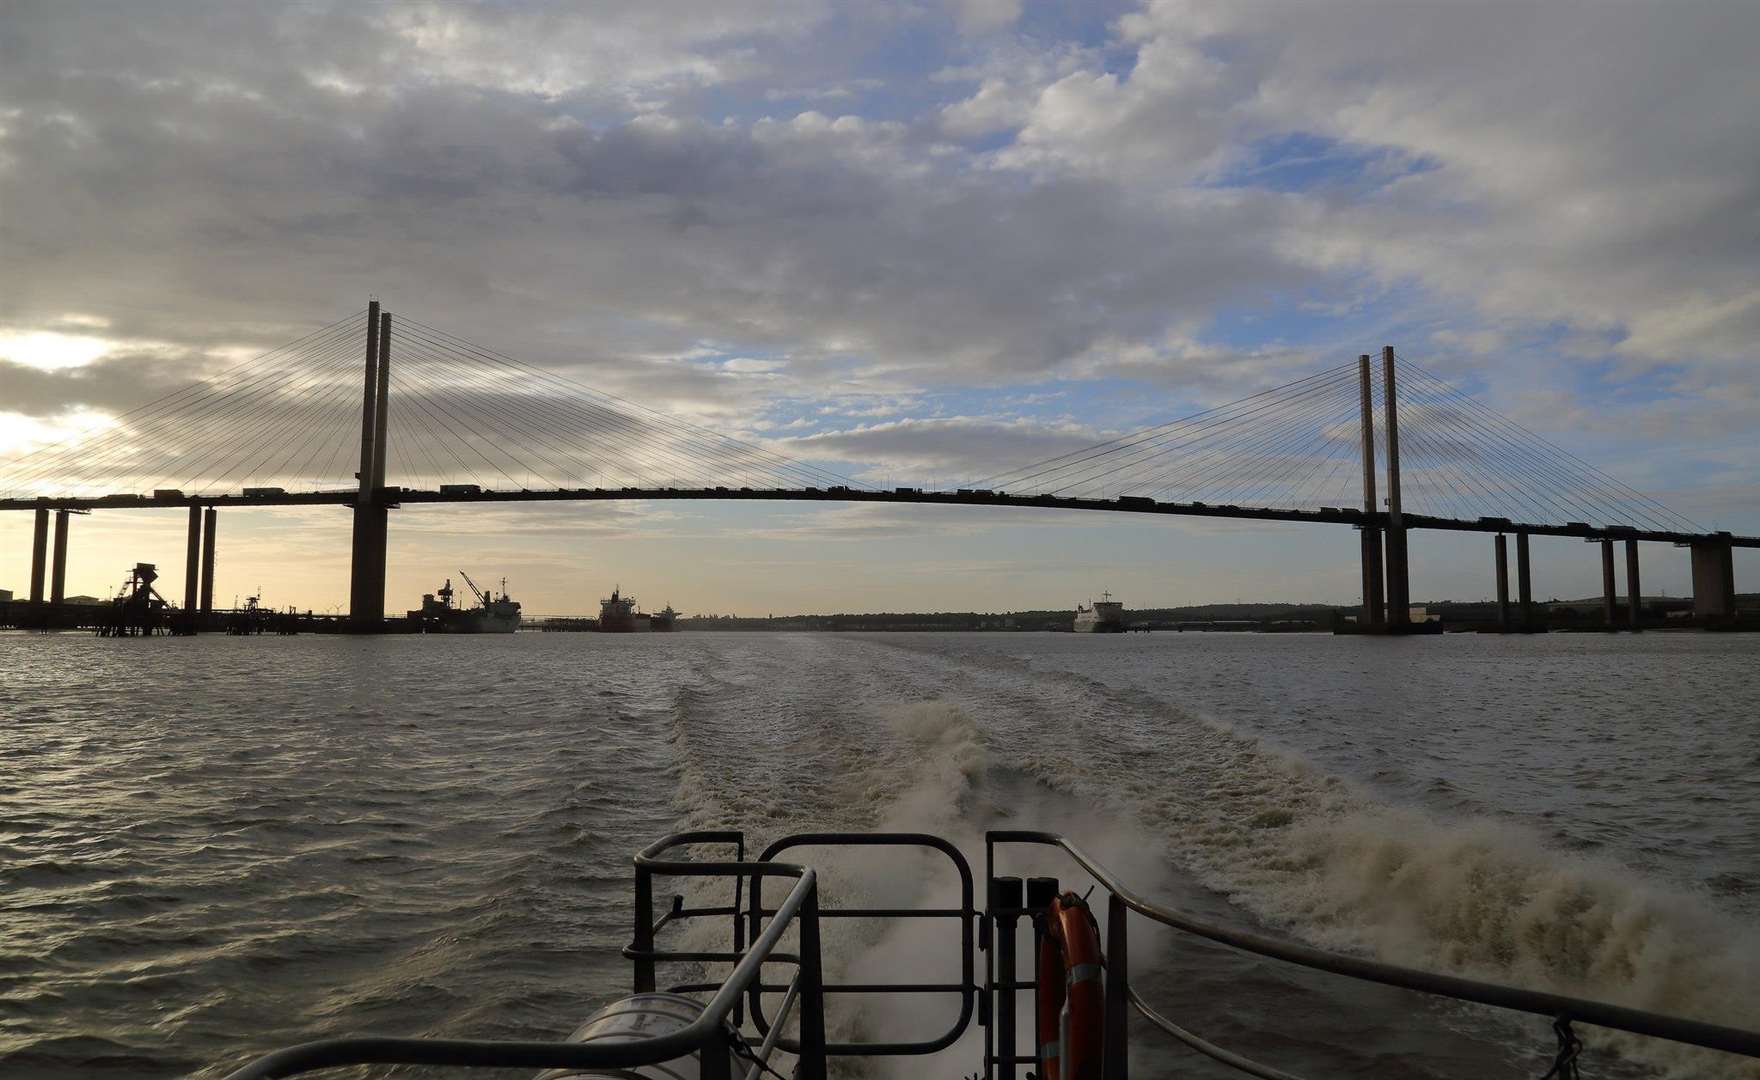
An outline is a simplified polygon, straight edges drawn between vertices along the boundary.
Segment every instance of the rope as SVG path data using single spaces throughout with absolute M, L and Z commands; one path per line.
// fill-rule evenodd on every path
M 1577 1060 L 1584 1046 L 1573 1030 L 1568 1016 L 1559 1016 L 1552 1025 L 1558 1044 L 1558 1049 L 1551 1067 L 1539 1080 L 1581 1080 Z
M 792 1080 L 771 1067 L 768 1062 L 758 1057 L 742 1033 L 735 1029 L 729 1028 L 729 1046 L 735 1057 L 752 1063 L 775 1080 Z

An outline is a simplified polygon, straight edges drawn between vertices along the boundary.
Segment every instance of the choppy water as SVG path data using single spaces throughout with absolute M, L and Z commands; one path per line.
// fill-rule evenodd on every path
M 556 1038 L 625 986 L 630 852 L 676 826 L 740 825 L 760 839 L 808 828 L 900 827 L 945 832 L 979 856 L 986 826 L 1067 829 L 1144 887 L 1206 916 L 1402 961 L 1760 1028 L 1760 639 L 1710 636 L 1370 639 L 1201 635 L 682 635 L 634 637 L 179 639 L 0 638 L 0 1076 L 212 1076 L 274 1046 L 344 1032 Z M 1301 1073 L 1430 1077 L 1539 1076 L 1551 1041 L 1542 1021 L 1497 1019 L 1145 932 L 1134 942 L 1134 972 L 1149 998 L 1194 1029 Z M 904 976 L 911 956 L 946 974 L 944 940 L 850 925 L 827 940 L 833 971 Z M 910 860 L 830 857 L 824 868 L 834 897 L 943 899 L 950 879 Z M 1671 1050 L 1592 1037 L 1592 1075 L 1760 1076 L 1734 1060 Z M 1136 1071 L 1147 1076 L 1227 1076 L 1142 1032 Z M 836 1019 L 843 1030 L 918 1035 L 944 1017 L 891 1008 Z M 934 1068 L 951 1076 L 977 1068 L 968 1044 Z

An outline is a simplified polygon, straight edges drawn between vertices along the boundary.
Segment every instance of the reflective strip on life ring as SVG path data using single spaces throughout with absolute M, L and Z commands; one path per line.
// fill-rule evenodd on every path
M 1097 924 L 1083 899 L 1070 892 L 1054 898 L 1042 917 L 1044 933 L 1037 962 L 1037 1040 L 1041 1061 L 1040 1080 L 1099 1080 L 1101 1069 L 1104 999 L 1101 950 Z M 1066 1003 L 1069 1011 L 1067 1029 L 1063 1021 Z

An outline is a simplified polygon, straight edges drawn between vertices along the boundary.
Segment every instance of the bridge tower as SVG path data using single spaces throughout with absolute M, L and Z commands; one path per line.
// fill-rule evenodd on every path
M 1362 578 L 1362 605 L 1361 624 L 1367 628 L 1379 628 L 1385 625 L 1385 607 L 1383 591 L 1382 544 L 1381 528 L 1365 523 L 1360 530 Z M 1373 516 L 1379 512 L 1376 500 L 1376 474 L 1370 354 L 1360 354 L 1359 363 L 1363 481 L 1363 512 Z
M 358 493 L 354 506 L 350 593 L 350 629 L 360 634 L 383 630 L 389 502 L 385 492 L 391 315 L 381 311 L 378 300 L 369 303 L 363 391 L 360 468 L 358 474 Z
M 1387 529 L 1385 544 L 1386 596 L 1389 626 L 1395 632 L 1401 632 L 1410 626 L 1410 605 L 1406 531 L 1402 519 L 1398 419 L 1398 403 L 1395 368 L 1395 354 L 1392 345 L 1383 348 L 1384 419 L 1387 445 Z

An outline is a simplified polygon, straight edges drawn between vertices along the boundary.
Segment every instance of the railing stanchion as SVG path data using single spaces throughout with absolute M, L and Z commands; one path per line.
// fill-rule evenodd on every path
M 733 952 L 737 955 L 743 954 L 745 948 L 744 919 L 742 906 L 745 877 L 741 874 L 735 876 L 735 883 L 732 907 L 732 934 Z M 743 1028 L 745 1020 L 745 1002 L 742 998 L 735 1001 L 732 1016 L 735 1029 Z M 736 846 L 736 860 L 742 864 L 746 861 L 743 832 Z
M 706 1037 L 698 1052 L 699 1064 L 699 1080 L 732 1080 L 732 1047 L 727 1039 L 725 1030 L 718 1025 L 713 1033 Z
M 633 988 L 636 993 L 652 992 L 656 989 L 654 950 L 652 878 L 649 868 L 638 864 L 635 869 L 634 931 L 632 944 L 636 954 L 633 961 L 634 969 Z
M 1015 985 L 1017 978 L 1017 926 L 1023 904 L 1023 884 L 1020 878 L 992 878 L 989 899 L 994 922 L 992 950 L 996 980 L 993 1006 L 997 1076 L 1002 1080 L 1015 1080 L 1017 1073 L 1014 1058 L 1019 1054 L 1016 1027 L 1018 996 Z
M 1043 915 L 1059 892 L 1059 879 L 1048 877 L 1031 877 L 1025 883 L 1026 907 L 1031 914 L 1034 931 L 1030 963 L 1033 968 L 1034 1007 L 1032 1017 L 1032 1043 L 1036 1077 L 1045 1080 L 1045 1047 L 1040 1038 L 1038 1019 L 1040 1012 L 1039 998 L 1045 989 L 1039 985 L 1038 974 L 1041 954 L 1047 947 Z
M 1128 952 L 1127 931 L 1128 909 L 1118 895 L 1110 894 L 1108 904 L 1107 943 L 1105 954 L 1105 996 L 1102 1071 L 1102 1080 L 1126 1080 L 1128 1072 Z
M 826 1039 L 817 883 L 815 881 L 804 899 L 798 912 L 799 976 L 801 988 L 801 1009 L 799 1021 L 799 1038 L 800 1050 L 796 1076 L 801 1080 L 825 1080 L 827 1069 Z

